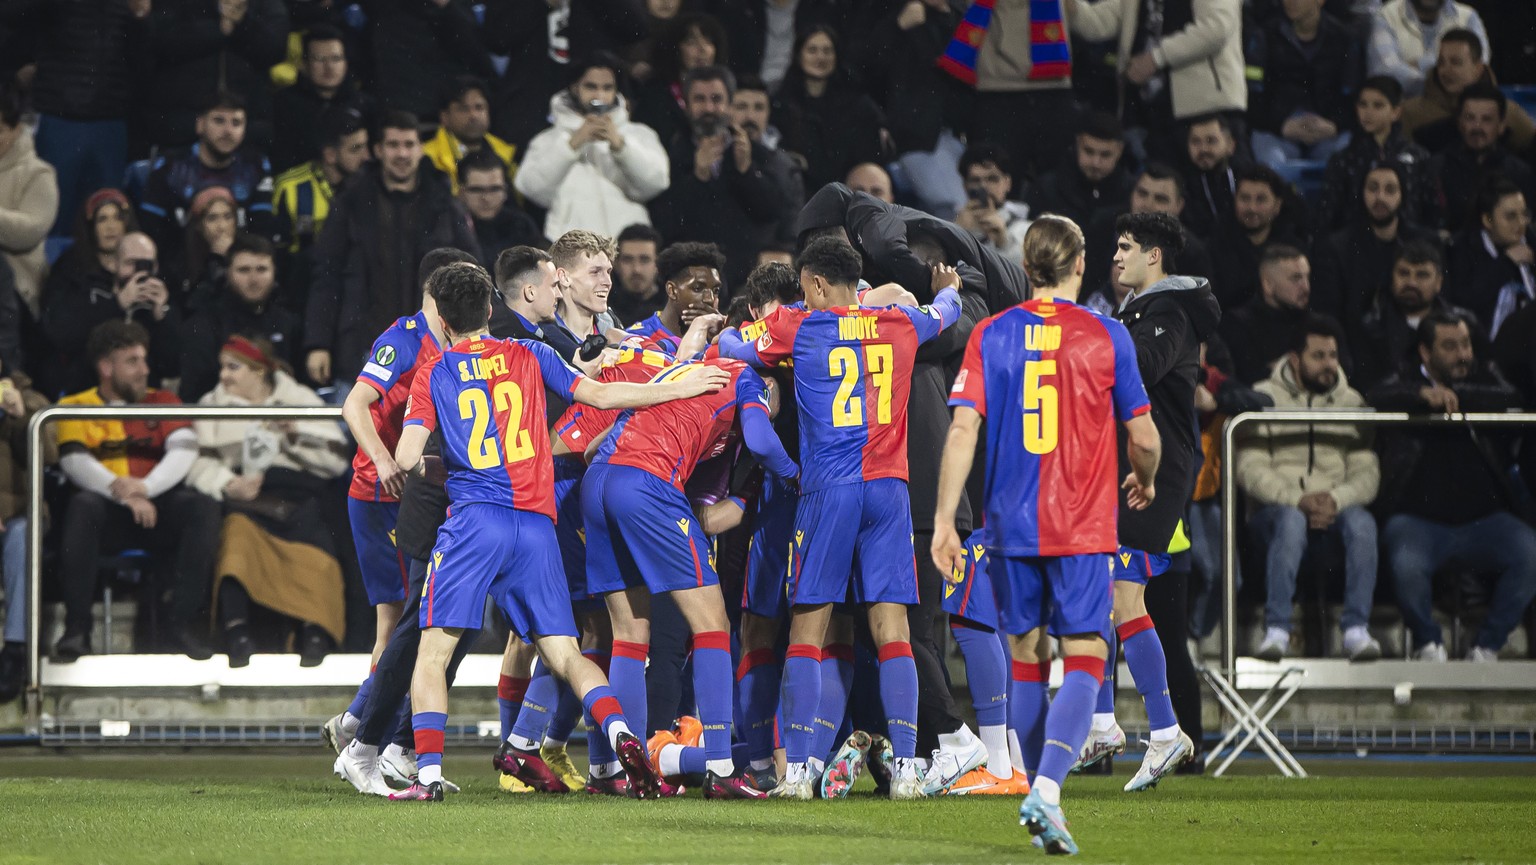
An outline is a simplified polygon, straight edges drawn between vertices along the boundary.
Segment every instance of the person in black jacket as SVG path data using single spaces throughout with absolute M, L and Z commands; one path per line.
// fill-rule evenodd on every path
M 1390 285 L 1396 253 L 1406 244 L 1434 239 L 1434 233 L 1404 218 L 1406 182 L 1401 166 L 1396 163 L 1386 162 L 1374 166 L 1363 176 L 1359 209 L 1347 219 L 1344 227 L 1318 240 L 1313 249 L 1311 309 L 1333 317 L 1351 330 L 1357 329 L 1368 313 L 1376 307 Z
M 423 159 L 417 121 L 409 113 L 394 111 L 384 114 L 373 149 L 377 161 L 355 176 L 333 203 L 333 208 L 313 249 L 313 267 L 305 320 L 306 367 L 312 381 L 321 385 L 354 380 L 375 337 L 399 317 L 416 310 L 421 290 L 416 278 L 417 265 L 429 250 L 447 245 L 477 256 L 478 247 L 469 217 L 450 192 L 446 179 Z
M 1430 153 L 1403 133 L 1400 123 L 1403 111 L 1403 89 L 1401 83 L 1389 76 L 1373 76 L 1363 80 L 1354 104 L 1356 129 L 1346 147 L 1328 158 L 1324 183 L 1316 214 L 1318 231 L 1325 232 L 1342 227 L 1359 209 L 1365 174 L 1377 166 L 1390 163 L 1398 166 L 1402 180 L 1403 216 L 1426 226 L 1440 224 L 1434 179 L 1429 173 Z
M 1235 170 L 1244 164 L 1237 156 L 1238 150 L 1230 118 L 1224 114 L 1215 114 L 1191 120 L 1186 135 L 1186 151 L 1192 170 L 1186 182 L 1189 205 L 1182 217 L 1191 232 L 1209 241 L 1218 228 L 1233 221 L 1236 186 Z
M 1450 148 L 1434 157 L 1431 163 L 1431 172 L 1438 180 L 1438 194 L 1444 221 L 1442 227 L 1454 233 L 1477 225 L 1479 214 L 1476 207 L 1478 194 L 1497 175 L 1501 175 L 1523 192 L 1528 203 L 1536 199 L 1536 177 L 1528 166 L 1499 143 L 1505 128 L 1508 100 L 1502 91 L 1490 84 L 1475 84 L 1466 88 L 1458 98 L 1457 119 L 1459 138 Z
M 799 155 L 804 161 L 806 188 L 820 188 L 823 184 L 842 180 L 852 166 L 866 162 L 882 162 L 884 117 L 875 102 L 852 82 L 837 34 L 830 26 L 816 25 L 795 39 L 792 63 L 776 95 L 774 111 L 784 135 L 783 149 Z
M 1305 248 L 1297 223 L 1300 203 L 1288 185 L 1274 170 L 1262 165 L 1249 165 L 1235 171 L 1234 214 L 1216 227 L 1209 240 L 1215 274 L 1214 288 L 1223 308 L 1230 309 L 1243 305 L 1259 293 L 1260 263 L 1268 246 L 1279 244 Z
M 1090 225 L 1100 211 L 1122 212 L 1128 203 L 1133 180 L 1121 160 L 1125 148 L 1124 133 L 1118 118 L 1104 112 L 1089 112 L 1081 115 L 1072 155 L 1058 167 L 1041 176 L 1032 187 L 1029 202 L 1032 213 L 1039 215 L 1054 213 L 1065 216 L 1084 226 Z
M 154 71 L 148 87 L 141 88 L 141 107 L 135 116 L 143 122 L 142 135 L 150 145 L 183 146 L 194 141 L 196 113 L 220 91 L 237 92 L 247 103 L 250 144 L 264 151 L 271 142 L 272 124 L 268 69 L 285 59 L 289 19 L 282 0 L 152 0 Z
M 1452 251 L 1446 292 L 1448 299 L 1469 309 L 1487 324 L 1490 337 L 1496 338 L 1506 320 L 1516 312 L 1536 299 L 1536 233 L 1532 232 L 1529 205 L 1533 198 L 1512 183 L 1502 178 L 1491 178 L 1477 194 L 1477 222 L 1458 235 Z
M 1191 500 L 1200 445 L 1195 422 L 1195 391 L 1200 378 L 1200 344 L 1215 332 L 1222 312 L 1205 279 L 1167 275 L 1163 263 L 1180 253 L 1183 231 L 1177 219 L 1163 212 L 1124 215 L 1117 224 L 1118 248 L 1114 261 L 1121 267 L 1120 281 L 1133 289 L 1116 316 L 1128 329 L 1136 349 L 1137 364 L 1151 404 L 1151 414 L 1162 442 L 1162 456 L 1155 479 L 1156 499 L 1143 510 L 1133 510 L 1122 501 L 1118 522 L 1119 550 L 1111 564 L 1114 572 L 1114 619 L 1127 664 L 1147 708 L 1151 743 L 1144 761 L 1126 790 L 1144 789 L 1195 756 L 1195 744 L 1180 728 L 1168 693 L 1169 663 L 1144 604 L 1148 580 L 1167 571 L 1175 545 L 1185 537 L 1181 520 Z M 1113 720 L 1113 684 L 1114 656 L 1112 651 L 1094 725 L 1082 752 L 1085 766 L 1124 748 L 1124 735 Z M 1193 676 L 1187 654 L 1173 657 L 1182 675 Z M 1129 473 L 1129 463 L 1122 458 L 1121 473 Z
M 1363 63 L 1355 38 L 1342 22 L 1323 11 L 1323 0 L 1293 0 L 1284 4 L 1285 15 L 1273 19 L 1263 28 L 1263 87 L 1250 113 L 1254 128 L 1252 144 L 1256 160 L 1274 167 L 1295 159 L 1326 160 L 1345 146 L 1352 113 L 1351 99 L 1359 84 Z
M 765 228 L 778 221 L 787 205 L 784 191 L 777 188 L 766 170 L 769 152 L 729 119 L 729 107 L 735 86 L 734 76 L 724 67 L 712 66 L 689 71 L 683 86 L 692 128 L 677 135 L 670 144 L 671 186 L 649 204 L 653 226 L 665 236 L 717 243 L 727 254 L 726 300 L 731 286 L 742 285 L 754 264 L 759 240 Z
M 1437 245 L 1430 240 L 1418 240 L 1403 245 L 1396 250 L 1391 267 L 1389 286 L 1352 335 L 1351 340 L 1357 362 L 1355 380 L 1363 393 L 1395 376 L 1411 377 L 1419 366 L 1418 327 L 1425 318 L 1433 314 L 1453 314 L 1471 321 L 1475 349 L 1486 346 L 1487 339 L 1470 311 L 1451 304 L 1442 294 L 1444 259 Z
M 1224 311 L 1220 328 L 1222 338 L 1231 351 L 1236 378 L 1245 385 L 1253 386 L 1269 377 L 1275 360 L 1285 355 L 1296 342 L 1299 330 L 1306 322 L 1310 307 L 1310 264 L 1301 249 L 1285 244 L 1276 244 L 1265 249 L 1258 268 L 1261 286 L 1257 295 L 1237 309 Z
M 1432 614 L 1432 578 L 1448 564 L 1496 577 L 1486 617 L 1466 653 L 1467 660 L 1494 661 L 1536 593 L 1536 531 L 1518 515 L 1522 501 L 1510 479 L 1508 443 L 1494 433 L 1457 424 L 1426 427 L 1394 427 L 1381 431 L 1382 485 L 1376 504 L 1384 523 L 1380 536 L 1417 660 L 1445 662 L 1449 653 Z M 1421 413 L 1500 412 L 1519 406 L 1519 394 L 1475 355 L 1472 322 L 1456 313 L 1436 312 L 1425 317 L 1418 327 L 1420 368 L 1389 380 L 1368 392 L 1368 401 L 1379 410 Z
M 0 26 L 15 26 L 33 47 L 37 69 L 31 93 L 32 103 L 39 115 L 35 141 L 38 156 L 56 168 L 59 191 L 59 209 L 52 235 L 68 235 L 74 216 L 91 191 L 121 184 L 128 153 L 128 120 L 136 74 L 152 67 L 151 0 L 78 0 L 64 4 L 47 0 L 19 0 L 0 5 Z
M 710 10 L 723 25 L 731 51 L 731 69 L 737 76 L 758 75 L 773 89 L 777 89 L 796 62 L 796 37 L 818 27 L 844 24 L 837 0 L 803 0 L 790 4 L 768 0 L 716 0 Z
M 546 247 L 548 242 L 533 219 L 511 200 L 505 165 L 488 147 L 464 156 L 457 166 L 459 188 L 458 199 L 472 219 L 475 233 L 481 252 L 483 266 L 492 267 L 502 250 L 521 245 Z
M 1093 298 L 1101 298 L 1101 304 L 1118 294 L 1116 284 L 1110 284 L 1109 273 L 1118 239 L 1114 227 L 1121 213 L 1162 212 L 1181 219 L 1187 211 L 1187 193 L 1183 177 L 1170 166 L 1156 162 L 1148 162 L 1131 185 L 1129 208 L 1113 210 L 1101 209 L 1084 229 L 1088 247 L 1084 283 L 1083 303 L 1111 316 L 1118 307 L 1118 299 L 1106 309 L 1095 303 Z M 1206 244 L 1185 225 L 1184 246 L 1176 262 L 1169 263 L 1183 275 L 1213 278 L 1213 265 Z
M 373 99 L 362 92 L 349 77 L 350 65 L 344 38 L 338 30 L 326 25 L 316 25 L 306 31 L 303 38 L 303 56 L 298 79 L 293 85 L 277 91 L 273 98 L 273 140 L 269 156 L 274 172 L 279 173 L 314 158 L 323 145 L 319 137 L 321 117 L 351 108 L 366 126 L 371 120 Z
M 243 233 L 236 237 L 228 252 L 229 264 L 221 296 L 190 317 L 182 334 L 180 396 L 183 402 L 194 403 L 219 383 L 220 347 L 232 336 L 261 337 L 271 342 L 276 357 L 292 368 L 299 361 L 301 321 L 297 315 L 274 301 L 276 289 L 274 249 L 265 238 Z

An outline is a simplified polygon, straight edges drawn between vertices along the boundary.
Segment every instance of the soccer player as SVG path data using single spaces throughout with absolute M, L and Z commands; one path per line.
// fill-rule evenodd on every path
M 1140 768 L 1124 788 L 1128 792 L 1147 790 L 1195 755 L 1193 741 L 1180 729 L 1168 690 L 1166 657 L 1145 604 L 1146 582 L 1168 570 L 1170 546 L 1183 534 L 1180 522 L 1193 490 L 1195 456 L 1199 451 L 1198 433 L 1191 420 L 1200 367 L 1199 345 L 1217 330 L 1221 312 L 1206 279 L 1168 275 L 1174 257 L 1183 249 L 1183 235 L 1179 220 L 1164 213 L 1125 214 L 1117 222 L 1117 251 L 1113 262 L 1120 267 L 1120 283 L 1131 290 L 1116 316 L 1128 329 L 1136 350 L 1136 360 L 1152 404 L 1151 416 L 1166 447 L 1158 473 L 1159 500 L 1151 507 L 1140 511 L 1122 506 L 1119 517 L 1119 546 L 1114 561 L 1114 630 L 1148 715 L 1150 744 Z M 1125 737 L 1115 720 L 1113 685 L 1103 688 L 1080 763 L 1086 766 L 1124 749 Z M 1113 671 L 1113 648 L 1106 677 Z
M 990 538 L 985 528 L 973 530 L 964 543 L 960 573 L 950 575 L 945 584 L 942 607 L 950 616 L 950 630 L 962 653 L 980 736 L 988 751 L 987 764 L 964 775 L 945 792 L 950 795 L 1024 795 L 1030 791 L 1023 766 L 1014 767 L 1011 751 L 1008 717 L 1010 652 L 1005 635 L 1001 635 L 986 551 Z
M 862 263 L 853 248 L 839 238 L 823 237 L 809 243 L 797 263 L 806 307 L 783 306 L 766 317 L 762 337 L 748 344 L 731 328 L 721 333 L 720 353 L 767 369 L 786 359 L 793 361 L 803 472 L 796 521 L 790 596 L 793 609 L 784 672 L 782 712 L 785 720 L 786 776 L 772 796 L 808 799 L 814 794 L 807 763 L 821 691 L 822 659 L 833 604 L 851 597 L 866 608 L 880 663 L 880 688 L 894 754 L 891 798 L 918 798 L 922 789 L 915 758 L 917 695 L 916 668 L 911 652 L 906 607 L 918 601 L 907 478 L 906 413 L 914 357 L 920 344 L 933 338 L 959 318 L 958 277 L 951 268 L 935 269 L 934 283 L 943 285 L 930 308 L 904 306 L 865 308 L 856 301 Z
M 761 798 L 764 794 L 745 772 L 737 771 L 731 757 L 732 675 L 729 624 L 715 569 L 712 547 L 682 490 L 697 465 L 724 452 L 738 427 L 742 442 L 776 476 L 792 483 L 800 471 L 783 447 L 771 424 L 774 408 L 769 389 L 757 373 L 740 361 L 724 359 L 669 366 L 653 382 L 683 381 L 714 368 L 729 374 L 729 384 L 717 393 L 622 414 L 597 449 L 582 489 L 582 509 L 587 536 L 588 590 L 605 597 L 614 630 L 613 684 L 625 705 L 646 706 L 645 663 L 649 647 L 651 594 L 669 593 L 692 632 L 694 687 L 702 726 L 703 749 L 658 739 L 655 758 L 661 775 L 705 774 L 705 799 Z
M 441 801 L 443 794 L 441 766 L 447 703 L 446 667 L 463 630 L 479 628 L 487 595 L 494 599 L 516 632 L 535 645 L 544 663 L 572 686 L 593 726 L 600 727 L 629 776 L 631 796 L 655 795 L 658 781 L 648 765 L 643 744 L 634 736 L 601 670 L 580 653 L 554 531 L 553 470 L 546 430 L 544 387 L 570 399 L 606 408 L 637 407 L 718 390 L 726 375 L 710 370 L 670 382 L 639 384 L 593 382 L 566 364 L 553 350 L 539 342 L 494 340 L 487 332 L 493 287 L 486 271 L 472 264 L 454 264 L 433 273 L 428 284 L 451 348 L 426 367 L 413 384 L 410 406 L 395 458 L 403 470 L 425 473 L 422 455 L 431 432 L 441 424 L 443 457 L 452 511 L 433 550 L 421 606 L 422 639 L 412 683 L 413 722 L 419 771 L 417 783 L 391 799 Z M 504 744 L 495 761 L 498 768 L 518 775 L 523 761 L 537 756 Z
M 375 643 L 372 650 L 370 672 L 345 712 L 328 720 L 322 730 L 324 740 L 340 755 L 354 736 L 371 688 L 374 669 L 400 617 L 410 580 L 407 559 L 396 547 L 395 531 L 405 476 L 392 457 L 399 438 L 412 383 L 420 370 L 439 355 L 443 341 L 437 311 L 425 282 L 438 267 L 457 261 L 474 262 L 473 256 L 450 248 L 438 248 L 424 256 L 418 268 L 418 284 L 423 287 L 422 308 L 412 316 L 400 318 L 374 341 L 369 357 L 343 404 L 343 418 L 359 447 L 353 461 L 353 477 L 348 493 L 348 513 L 366 594 L 376 613 Z
M 1124 481 L 1131 507 L 1144 508 L 1155 498 L 1154 478 L 1161 449 L 1126 327 L 1075 304 L 1085 263 L 1083 233 L 1071 220 L 1047 214 L 1032 225 L 1024 243 L 1025 267 L 1031 279 L 1033 298 L 981 322 L 972 333 L 950 397 L 954 412 L 941 464 L 932 555 L 940 571 L 955 575 L 963 565 L 961 540 L 955 528 L 955 514 L 972 465 L 981 421 L 987 419 L 984 498 L 991 575 L 1002 628 L 1010 635 L 1015 669 L 1048 669 L 1047 625 L 1060 641 L 1066 674 L 1044 720 L 1044 746 L 1031 792 L 1020 808 L 1020 820 L 1051 854 L 1077 853 L 1060 808 L 1060 789 L 1088 729 L 1108 650 L 1102 632 L 1110 616 L 1109 554 L 1116 550 L 1116 419 L 1126 426 L 1132 472 Z M 1020 714 L 1030 700 L 1013 707 L 1018 730 L 1031 726 Z
M 683 242 L 668 246 L 657 258 L 657 268 L 667 299 L 665 306 L 649 317 L 630 326 L 627 332 L 643 336 L 649 344 L 663 339 L 676 344 L 694 320 L 700 316 L 717 313 L 722 286 L 720 273 L 725 268 L 725 258 L 717 246 L 711 243 Z

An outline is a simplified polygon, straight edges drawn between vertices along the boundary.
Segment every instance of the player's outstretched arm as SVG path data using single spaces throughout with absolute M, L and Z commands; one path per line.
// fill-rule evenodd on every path
M 774 428 L 767 411 L 749 408 L 742 410 L 741 418 L 743 442 L 771 473 L 784 480 L 791 481 L 799 476 L 799 468 L 788 454 Z
M 676 356 L 680 360 L 691 359 L 706 349 L 715 335 L 724 325 L 725 317 L 717 312 L 696 317 L 690 324 L 687 331 L 679 343 Z
M 1125 479 L 1122 486 L 1127 492 L 1127 505 L 1134 510 L 1142 510 L 1149 506 L 1155 498 L 1154 481 L 1161 455 L 1161 445 L 1160 436 L 1149 413 L 1143 413 L 1124 422 L 1128 434 L 1127 453 L 1133 470 Z
M 754 344 L 743 340 L 737 328 L 729 327 L 721 331 L 718 342 L 718 346 L 722 357 L 739 360 L 747 363 L 758 369 L 766 369 L 770 366 L 759 357 Z
M 370 410 L 371 405 L 381 399 L 380 391 L 360 380 L 354 384 L 343 404 L 343 419 L 359 446 L 375 466 L 380 484 L 386 494 L 397 498 L 403 489 L 405 476 L 378 434 Z
M 701 366 L 697 371 L 658 382 L 639 383 L 619 382 L 599 382 L 585 377 L 577 382 L 573 394 L 575 401 L 602 409 L 637 408 L 718 391 L 730 381 L 730 373 L 719 368 Z
M 964 548 L 955 526 L 955 515 L 971 469 L 981 422 L 981 414 L 971 407 L 955 406 L 941 461 L 931 555 L 936 566 L 947 579 L 962 572 Z
M 431 433 L 427 427 L 419 424 L 412 424 L 404 426 L 393 457 L 394 462 L 403 477 L 408 473 L 423 477 L 426 463 L 422 456 Z

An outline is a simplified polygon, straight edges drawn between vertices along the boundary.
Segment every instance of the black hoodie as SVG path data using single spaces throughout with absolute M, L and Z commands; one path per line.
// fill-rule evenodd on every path
M 1193 397 L 1200 377 L 1199 346 L 1216 333 L 1222 311 L 1204 278 L 1171 275 L 1126 300 L 1116 316 L 1128 329 L 1136 349 L 1138 365 L 1151 405 L 1151 415 L 1162 441 L 1162 457 L 1155 479 L 1156 496 L 1152 504 L 1142 512 L 1128 509 L 1122 500 L 1119 516 L 1119 541 L 1122 546 L 1152 553 L 1166 553 L 1192 494 L 1196 458 L 1200 445 Z M 1122 476 L 1130 471 L 1122 429 L 1121 448 Z

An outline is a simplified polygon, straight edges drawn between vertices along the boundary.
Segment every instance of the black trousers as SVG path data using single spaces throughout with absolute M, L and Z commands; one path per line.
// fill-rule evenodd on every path
M 381 740 L 389 730 L 409 693 L 420 642 L 419 610 L 427 569 L 427 561 L 409 559 L 410 586 L 401 616 L 374 670 L 371 688 L 362 713 L 356 738 L 366 744 L 380 746 L 384 744 Z M 478 631 L 465 631 L 457 645 L 447 670 L 447 683 L 451 687 L 460 663 L 473 643 Z M 399 725 L 393 740 L 407 748 L 414 748 L 410 718 L 406 716 Z
M 170 634 L 205 620 L 209 607 L 214 563 L 220 539 L 222 510 L 211 498 L 185 487 L 177 487 L 152 500 L 158 513 L 154 528 L 139 527 L 128 508 L 102 495 L 82 490 L 75 493 L 66 507 L 61 540 L 60 580 L 65 607 L 66 634 L 89 633 L 91 626 L 91 605 L 97 584 L 99 556 L 129 549 L 143 549 L 154 557 L 160 573 L 169 573 L 170 579 L 155 588 L 162 597 L 168 589 L 172 595 Z
M 1188 586 L 1190 571 L 1189 554 L 1175 554 L 1170 570 L 1149 581 L 1145 597 L 1145 603 L 1164 651 L 1170 697 L 1180 726 L 1194 741 L 1197 751 L 1204 751 L 1200 683 L 1188 651 Z
M 941 646 L 936 634 L 942 633 L 948 618 L 942 607 L 944 579 L 927 553 L 931 546 L 932 535 L 930 531 L 914 534 L 919 594 L 919 604 L 908 609 L 911 644 L 918 677 L 918 730 L 917 753 L 924 754 L 938 747 L 937 735 L 955 732 L 963 725 L 951 692 Z

